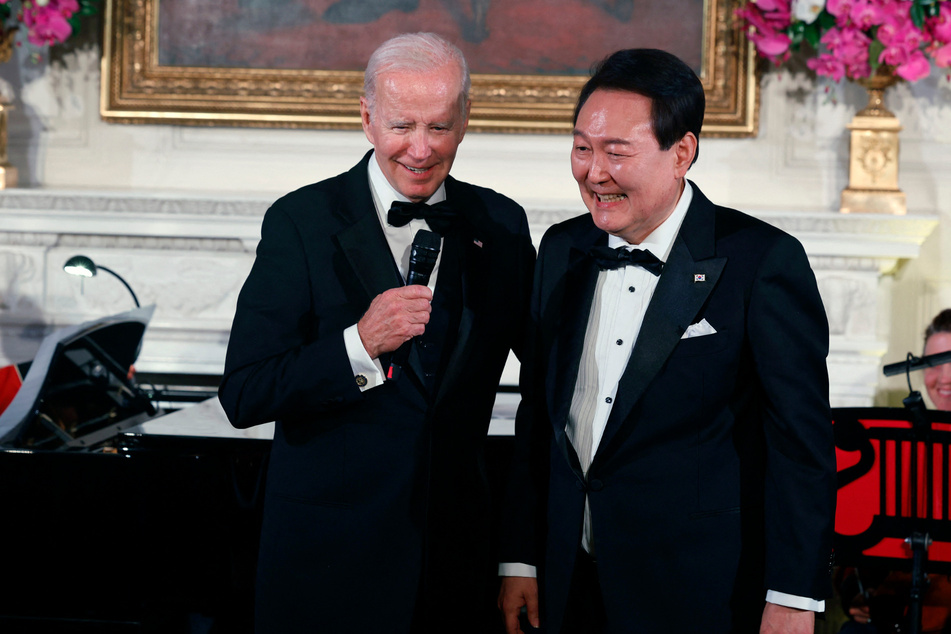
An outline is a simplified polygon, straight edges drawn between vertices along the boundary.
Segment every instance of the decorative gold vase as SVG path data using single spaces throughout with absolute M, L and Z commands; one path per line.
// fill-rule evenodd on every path
M 885 213 L 903 215 L 907 212 L 906 196 L 898 187 L 899 132 L 902 128 L 896 116 L 883 106 L 884 90 L 901 80 L 894 73 L 894 68 L 882 65 L 872 77 L 854 80 L 869 92 L 869 101 L 866 107 L 856 114 L 848 128 L 851 132 L 849 170 L 849 186 L 842 192 L 840 212 L 845 213 Z
M 15 187 L 17 183 L 17 168 L 10 164 L 7 152 L 8 130 L 8 114 L 14 107 L 0 94 L 0 189 Z M 13 27 L 0 33 L 0 63 L 6 63 L 12 58 L 13 46 L 17 28 Z

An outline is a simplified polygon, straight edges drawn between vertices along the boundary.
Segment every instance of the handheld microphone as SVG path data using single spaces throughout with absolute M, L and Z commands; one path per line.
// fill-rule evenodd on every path
M 422 229 L 417 232 L 411 247 L 406 284 L 410 285 L 417 284 L 427 286 L 434 268 L 440 249 L 440 237 L 436 233 Z M 402 368 L 408 361 L 412 340 L 405 343 L 393 353 L 387 373 L 387 379 L 392 380 L 398 379 L 402 372 Z
M 407 275 L 406 284 L 411 285 L 416 284 L 425 286 L 429 284 L 430 277 L 435 265 L 440 249 L 440 237 L 435 233 L 421 228 L 416 234 L 411 248 L 409 260 L 409 270 Z

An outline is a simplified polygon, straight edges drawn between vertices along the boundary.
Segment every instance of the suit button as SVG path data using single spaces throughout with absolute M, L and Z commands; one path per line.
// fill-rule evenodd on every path
M 598 479 L 594 479 L 589 482 L 589 488 L 593 491 L 600 491 L 603 487 L 603 482 Z

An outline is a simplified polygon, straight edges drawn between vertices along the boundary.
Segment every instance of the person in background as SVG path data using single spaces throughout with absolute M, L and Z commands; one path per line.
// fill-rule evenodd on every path
M 927 393 L 934 408 L 940 410 L 951 411 L 951 364 L 948 363 L 924 369 L 924 380 Z M 935 316 L 925 331 L 924 348 L 923 355 L 927 356 L 944 352 L 951 351 L 951 308 L 942 311 Z
M 523 208 L 494 191 L 454 180 L 449 173 L 468 125 L 470 81 L 466 63 L 458 48 L 432 33 L 400 35 L 382 44 L 369 60 L 360 107 L 363 129 L 373 149 L 350 171 L 283 196 L 266 213 L 254 264 L 239 296 L 219 396 L 231 423 L 240 429 L 276 420 L 268 473 L 257 579 L 256 620 L 257 632 L 402 633 L 456 632 L 485 634 L 488 620 L 497 623 L 492 600 L 497 586 L 496 561 L 490 550 L 490 498 L 483 452 L 499 379 L 511 348 L 521 351 L 535 256 Z M 439 248 L 428 282 L 403 285 L 425 251 L 432 255 Z M 430 244 L 413 246 L 422 231 L 429 231 Z
M 905 621 L 911 579 L 910 574 L 869 567 L 867 568 L 842 570 L 841 575 L 840 594 L 844 597 L 848 612 L 853 621 L 844 625 L 840 634 L 883 634 L 894 631 Z M 922 605 L 922 634 L 951 632 L 951 582 L 947 575 L 930 574 Z M 951 362 L 923 369 L 926 391 L 934 409 L 951 412 Z M 923 357 L 951 351 L 951 309 L 944 309 L 936 315 L 927 327 L 924 334 Z

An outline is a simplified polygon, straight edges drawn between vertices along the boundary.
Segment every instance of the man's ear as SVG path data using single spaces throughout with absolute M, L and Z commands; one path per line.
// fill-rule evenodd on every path
M 698 141 L 695 135 L 691 132 L 687 132 L 674 146 L 674 150 L 676 155 L 675 169 L 679 178 L 683 178 L 686 174 L 692 163 L 698 147 Z
M 368 101 L 366 97 L 360 97 L 360 111 L 362 127 L 368 140 L 372 145 L 374 142 L 370 128 L 370 110 Z
M 464 120 L 462 126 L 462 133 L 460 137 L 460 142 L 465 134 L 467 130 L 469 122 L 469 118 L 471 109 L 471 100 L 467 100 L 465 106 L 465 113 Z

